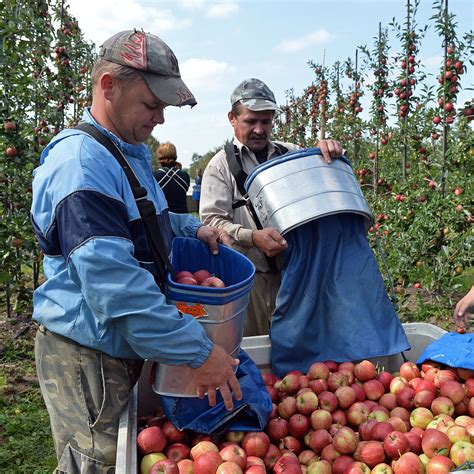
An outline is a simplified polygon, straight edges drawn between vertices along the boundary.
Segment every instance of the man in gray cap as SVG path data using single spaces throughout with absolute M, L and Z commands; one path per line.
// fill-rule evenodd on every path
M 58 134 L 42 153 L 40 166 L 34 172 L 31 219 L 43 253 L 46 282 L 35 291 L 33 316 L 40 326 L 36 336 L 35 351 L 39 383 L 50 417 L 58 463 L 56 473 L 114 473 L 119 419 L 141 370 L 144 358 L 172 365 L 190 366 L 197 387 L 196 396 L 203 397 L 207 394 L 210 405 L 216 405 L 216 390 L 219 389 L 227 409 L 233 409 L 233 395 L 238 401 L 243 397 L 234 372 L 238 360 L 231 358 L 223 348 L 212 343 L 197 320 L 168 304 L 161 289 L 167 266 L 149 250 L 154 248 L 147 239 L 148 224 L 155 222 L 162 239 L 162 254 L 169 256 L 173 235 L 196 237 L 208 243 L 213 253 L 217 253 L 217 241 L 231 244 L 224 231 L 204 225 L 189 214 L 169 214 L 164 196 L 152 174 L 150 152 L 144 143 L 156 125 L 164 122 L 165 106 L 196 105 L 194 97 L 181 79 L 177 59 L 169 47 L 158 37 L 141 31 L 123 31 L 104 42 L 92 72 L 93 102 L 82 118 L 87 130 L 67 129 Z M 122 166 L 110 150 L 115 147 L 119 149 L 125 162 Z M 148 199 L 148 218 L 139 208 L 144 199 Z M 133 191 L 127 173 L 132 174 L 138 182 Z M 104 139 L 109 148 L 98 142 Z
M 287 248 L 287 243 L 275 228 L 258 229 L 249 209 L 245 204 L 242 181 L 259 164 L 288 152 L 299 150 L 297 145 L 270 140 L 270 136 L 275 112 L 279 110 L 273 93 L 262 80 L 251 78 L 240 83 L 231 94 L 231 109 L 227 116 L 234 130 L 233 144 L 220 151 L 211 159 L 204 172 L 201 191 L 200 216 L 203 222 L 227 231 L 234 241 L 233 247 L 245 254 L 252 260 L 256 267 L 254 283 L 251 293 L 244 336 L 268 334 L 269 325 L 280 283 L 280 276 L 278 261 L 273 258 Z M 332 140 L 324 140 L 319 143 L 324 159 L 328 162 L 342 154 L 341 144 Z

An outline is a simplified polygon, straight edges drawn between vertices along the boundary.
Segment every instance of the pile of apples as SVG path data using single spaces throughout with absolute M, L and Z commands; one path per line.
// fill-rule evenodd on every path
M 190 474 L 284 474 L 444 474 L 467 462 L 474 462 L 474 371 L 460 368 L 456 369 L 431 361 L 425 361 L 420 367 L 411 362 L 404 362 L 396 373 L 380 370 L 371 361 L 365 360 L 358 363 L 314 362 L 306 374 L 293 370 L 281 378 L 267 372 L 262 377 L 273 403 L 273 409 L 264 432 L 228 432 L 219 439 L 177 430 L 167 418 L 146 419 L 140 427 L 137 441 L 139 450 L 144 456 L 141 462 L 141 473 Z
M 186 285 L 200 286 L 209 287 L 222 288 L 226 286 L 224 282 L 219 278 L 212 274 L 206 269 L 201 269 L 193 273 L 193 272 L 185 270 L 176 273 L 174 280 L 178 283 Z

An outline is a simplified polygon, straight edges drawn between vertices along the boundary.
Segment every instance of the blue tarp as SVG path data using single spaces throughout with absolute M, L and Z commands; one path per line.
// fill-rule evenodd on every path
M 429 344 L 416 362 L 420 364 L 427 360 L 433 360 L 447 365 L 451 367 L 459 367 L 474 370 L 474 334 L 460 334 L 452 332 L 448 332 L 438 339 Z
M 206 434 L 219 434 L 227 430 L 236 431 L 262 431 L 266 425 L 272 409 L 272 401 L 266 389 L 258 368 L 245 352 L 241 350 L 238 357 L 240 361 L 236 374 L 240 384 L 243 395 L 241 402 L 234 399 L 234 410 L 230 412 L 225 408 L 222 398 L 219 392 L 216 406 L 210 407 L 207 399 L 161 396 L 161 404 L 166 416 L 178 429 L 187 429 Z
M 296 369 L 306 372 L 314 361 L 334 360 L 338 362 L 351 361 L 396 354 L 410 348 L 409 344 L 397 315 L 387 295 L 385 286 L 376 261 L 366 237 L 363 218 L 357 214 L 343 213 L 324 217 L 300 226 L 284 235 L 289 245 L 283 256 L 282 280 L 270 329 L 272 370 L 279 376 Z

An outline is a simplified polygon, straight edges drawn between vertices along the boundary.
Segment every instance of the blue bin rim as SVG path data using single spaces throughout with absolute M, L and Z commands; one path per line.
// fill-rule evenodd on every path
M 279 164 L 296 159 L 312 155 L 322 155 L 320 148 L 307 148 L 302 150 L 298 150 L 293 152 L 287 153 L 278 158 L 274 158 L 257 166 L 250 174 L 247 178 L 244 183 L 244 187 L 247 192 L 250 187 L 252 182 L 260 172 Z M 344 161 L 347 165 L 351 166 L 350 162 L 346 156 L 341 156 L 336 159 Z
M 243 280 L 235 284 L 220 288 L 193 286 L 183 284 L 173 281 L 171 276 L 168 272 L 167 279 L 167 296 L 172 299 L 177 298 L 180 294 L 189 296 L 189 302 L 200 302 L 210 304 L 224 304 L 234 300 L 250 292 L 253 285 L 253 280 L 256 270 L 254 265 L 250 259 L 241 253 L 231 248 L 218 243 L 219 252 L 232 254 L 247 265 L 250 271 L 249 275 Z M 175 243 L 184 240 L 192 240 L 200 242 L 204 246 L 208 245 L 198 239 L 185 237 L 176 237 L 173 241 L 173 251 Z

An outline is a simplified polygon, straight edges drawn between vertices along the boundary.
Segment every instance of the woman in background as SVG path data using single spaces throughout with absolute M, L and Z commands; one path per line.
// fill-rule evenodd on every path
M 165 195 L 170 211 L 177 213 L 188 213 L 187 200 L 187 194 L 190 184 L 190 178 L 187 172 L 183 171 L 177 164 L 177 155 L 176 148 L 170 141 L 159 145 L 157 152 L 157 158 L 161 166 L 154 173 L 155 178 L 162 189 Z
M 197 211 L 199 214 L 199 204 L 201 192 L 202 175 L 202 171 L 198 168 L 196 171 L 195 183 L 193 186 L 192 198 L 197 204 Z

